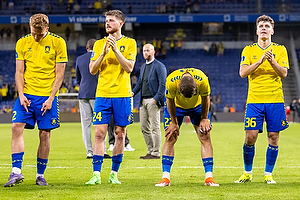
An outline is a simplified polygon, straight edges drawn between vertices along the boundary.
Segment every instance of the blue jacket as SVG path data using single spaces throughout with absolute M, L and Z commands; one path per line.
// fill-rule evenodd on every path
M 148 86 L 151 93 L 153 97 L 157 102 L 158 106 L 162 106 L 164 105 L 165 91 L 165 84 L 167 75 L 167 71 L 165 65 L 159 61 L 155 59 L 154 60 L 151 66 L 148 77 Z M 133 92 L 135 96 L 141 89 L 142 87 L 142 81 L 146 63 L 144 63 L 141 68 L 139 77 L 136 85 L 133 89 Z M 140 98 L 141 100 L 142 102 L 142 98 Z
M 88 52 L 84 54 L 78 57 L 77 56 L 75 69 L 76 71 L 76 81 L 78 85 L 79 83 L 79 89 L 78 98 L 81 99 L 95 99 L 95 96 L 98 79 L 98 72 L 95 76 L 90 73 L 89 67 L 90 59 L 92 52 Z

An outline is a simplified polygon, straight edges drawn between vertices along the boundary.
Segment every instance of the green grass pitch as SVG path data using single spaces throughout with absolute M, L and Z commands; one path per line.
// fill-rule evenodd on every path
M 85 158 L 86 154 L 81 135 L 81 123 L 62 123 L 61 127 L 53 131 L 51 137 L 51 149 L 45 177 L 50 186 L 43 187 L 35 185 L 36 163 L 36 153 L 38 145 L 38 136 L 37 129 L 24 131 L 25 147 L 25 152 L 22 172 L 25 178 L 24 182 L 11 188 L 3 187 L 6 182 L 11 171 L 11 124 L 0 124 L 0 199 L 81 199 L 154 199 L 252 199 L 300 199 L 300 193 L 300 124 L 290 124 L 289 128 L 280 134 L 279 149 L 279 154 L 273 174 L 276 185 L 268 185 L 263 183 L 263 176 L 267 143 L 266 131 L 260 135 L 256 144 L 256 152 L 253 171 L 253 182 L 244 184 L 235 184 L 234 182 L 243 172 L 242 148 L 244 139 L 243 123 L 213 123 L 213 129 L 211 134 L 214 151 L 214 179 L 221 187 L 204 187 L 204 173 L 200 153 L 200 143 L 197 138 L 191 124 L 182 125 L 179 139 L 175 146 L 175 157 L 171 172 L 171 186 L 162 188 L 153 186 L 160 181 L 162 175 L 161 160 L 142 160 L 138 158 L 146 153 L 146 147 L 138 122 L 128 126 L 128 133 L 131 145 L 137 150 L 133 152 L 125 152 L 123 160 L 118 175 L 121 185 L 112 185 L 107 183 L 111 165 L 111 159 L 105 159 L 101 170 L 102 184 L 94 186 L 85 186 L 84 183 L 89 180 L 92 174 L 92 161 Z M 161 139 L 164 143 L 164 132 Z

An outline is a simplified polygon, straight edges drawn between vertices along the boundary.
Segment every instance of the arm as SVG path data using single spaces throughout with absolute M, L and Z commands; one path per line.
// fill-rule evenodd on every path
M 54 81 L 51 93 L 49 97 L 43 104 L 41 111 L 43 111 L 42 116 L 46 113 L 46 111 L 51 109 L 53 100 L 54 100 L 55 96 L 59 89 L 63 81 L 64 74 L 65 68 L 66 63 L 56 63 L 56 77 Z
M 239 72 L 241 77 L 244 78 L 248 76 L 252 73 L 266 60 L 268 60 L 268 61 L 271 65 L 274 70 L 281 78 L 285 78 L 287 75 L 287 69 L 283 67 L 282 67 L 278 64 L 274 58 L 272 51 L 272 50 L 270 51 L 266 51 L 264 55 L 256 62 L 249 66 L 247 65 L 241 65 L 240 68 L 240 72 Z
M 272 52 L 272 48 L 271 51 L 266 51 L 265 54 L 267 58 L 268 61 L 278 76 L 280 76 L 283 80 L 287 75 L 287 70 L 288 72 L 287 68 L 285 68 L 279 65 L 276 61 Z
M 134 96 L 140 91 L 141 87 L 141 77 L 140 79 L 141 75 L 138 80 L 136 85 L 135 86 L 132 90 L 132 96 Z
M 28 108 L 26 108 L 30 106 L 31 101 L 27 99 L 24 95 L 23 88 L 24 90 L 24 61 L 22 60 L 16 60 L 16 71 L 15 76 L 16 86 L 18 91 L 20 102 L 20 103 L 25 109 L 28 113 Z
M 98 60 L 94 61 L 91 60 L 89 66 L 90 72 L 93 76 L 94 75 L 99 71 L 99 69 L 101 66 L 105 56 L 108 51 L 109 50 L 104 50 L 102 54 L 100 54 L 100 56 L 96 59 Z M 105 43 L 104 49 L 107 49 L 107 45 Z
M 156 70 L 156 76 L 158 76 L 158 81 L 159 81 L 158 85 L 159 83 L 158 89 L 154 97 L 153 97 L 155 101 L 156 105 L 158 101 L 164 98 L 165 90 L 165 84 L 167 75 L 166 68 L 164 65 L 159 65 L 161 64 L 157 65 Z
M 141 89 L 142 83 L 143 72 L 145 67 L 145 65 L 144 63 L 141 67 L 140 73 L 136 86 L 133 88 L 132 92 L 134 97 Z
M 78 59 L 77 59 L 75 67 L 76 77 L 76 82 L 79 86 L 80 85 L 81 79 L 81 75 L 78 65 Z
M 165 132 L 165 136 L 168 141 L 174 133 L 176 138 L 179 134 L 179 127 L 176 115 L 176 108 L 174 99 L 166 98 L 167 106 L 171 119 L 171 121 L 170 125 L 166 128 Z
M 202 97 L 201 107 L 202 111 L 201 112 L 201 119 L 199 127 L 202 129 L 203 133 L 204 134 L 208 133 L 211 129 L 210 119 L 209 121 L 208 116 L 208 115 L 210 103 L 210 99 L 209 96 L 202 96 L 201 99 Z
M 131 73 L 132 72 L 134 67 L 135 61 L 126 59 L 122 54 L 117 47 L 116 40 L 116 39 L 113 35 L 109 35 L 107 40 L 106 43 L 107 43 L 114 53 L 121 66 L 127 73 Z

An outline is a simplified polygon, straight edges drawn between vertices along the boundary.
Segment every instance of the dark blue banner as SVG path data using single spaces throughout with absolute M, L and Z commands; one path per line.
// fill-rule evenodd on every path
M 126 22 L 135 23 L 190 23 L 213 22 L 255 22 L 258 16 L 261 16 L 257 14 L 220 14 L 212 15 L 202 14 L 192 15 L 188 14 L 180 15 L 170 15 L 166 14 L 154 15 L 148 14 L 150 15 L 126 15 Z M 105 23 L 105 17 L 97 15 L 50 15 L 49 17 L 50 23 Z M 23 24 L 29 22 L 29 16 L 0 16 L 0 24 Z M 271 16 L 275 22 L 300 22 L 300 14 L 273 14 L 269 16 Z

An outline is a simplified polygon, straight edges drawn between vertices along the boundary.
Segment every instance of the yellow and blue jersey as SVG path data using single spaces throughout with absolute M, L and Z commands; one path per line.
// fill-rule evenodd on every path
M 276 74 L 276 73 L 268 61 L 269 60 L 265 60 L 253 73 L 248 76 L 249 85 L 247 103 L 283 103 L 284 101 L 282 86 L 281 77 Z M 282 67 L 289 68 L 289 64 L 287 52 L 285 46 L 274 43 L 271 43 L 268 47 L 264 49 L 257 44 L 258 43 L 253 43 L 253 44 L 245 47 L 242 52 L 240 66 L 245 65 L 249 66 L 254 63 L 258 61 L 263 55 L 266 51 L 270 51 L 272 48 L 272 52 L 277 63 Z
M 166 97 L 171 99 L 175 99 L 175 106 L 178 107 L 185 109 L 189 109 L 194 108 L 199 105 L 200 105 L 202 100 L 201 99 L 202 96 L 209 96 L 210 94 L 210 87 L 209 83 L 208 78 L 201 70 L 192 68 L 189 68 L 185 69 L 180 69 L 173 72 L 169 75 L 168 76 L 166 80 Z M 192 75 L 197 85 L 196 88 L 196 92 L 193 97 L 189 98 L 187 98 L 181 95 L 179 85 L 182 76 L 187 72 Z
M 67 51 L 66 44 L 63 38 L 55 34 L 48 32 L 46 36 L 39 42 L 36 42 L 31 34 L 26 35 L 18 40 L 16 46 L 16 60 L 23 60 L 25 65 L 24 78 L 24 93 L 32 95 L 43 96 L 49 96 L 52 90 L 53 84 L 56 77 L 56 63 L 63 63 L 68 62 Z
M 124 97 L 130 97 L 132 96 L 131 92 L 130 73 L 127 73 L 122 67 L 116 57 L 113 51 L 110 49 L 108 53 L 105 56 L 100 69 L 99 70 L 99 75 L 97 88 L 96 93 L 96 97 L 105 97 L 109 98 Z M 135 62 L 137 53 L 136 41 L 134 39 L 124 36 L 116 41 L 117 47 L 126 59 L 131 60 Z M 96 41 L 93 48 L 93 53 L 91 57 L 91 61 L 95 61 L 100 56 L 103 51 L 104 46 L 107 39 L 107 37 Z

